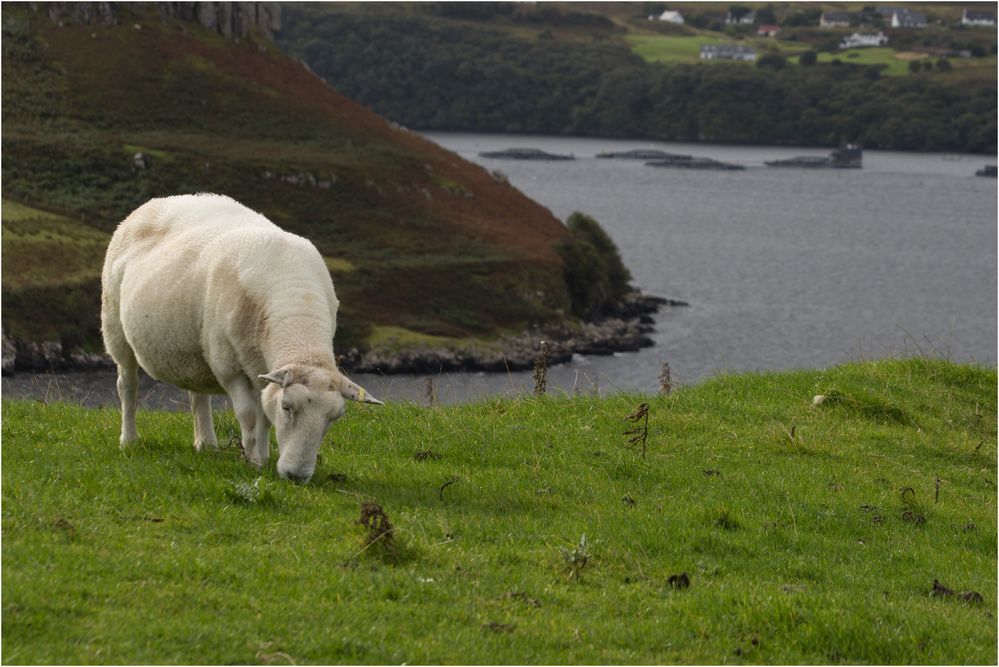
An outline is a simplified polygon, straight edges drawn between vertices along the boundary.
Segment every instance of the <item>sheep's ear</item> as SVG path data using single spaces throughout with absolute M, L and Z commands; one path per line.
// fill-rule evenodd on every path
M 339 391 L 344 398 L 361 402 L 379 405 L 384 405 L 384 403 L 370 395 L 364 388 L 351 381 L 345 377 L 341 378 Z
M 290 377 L 290 373 L 288 369 L 283 368 L 271 372 L 265 375 L 258 375 L 259 378 L 268 382 L 280 385 L 283 388 L 288 386 Z

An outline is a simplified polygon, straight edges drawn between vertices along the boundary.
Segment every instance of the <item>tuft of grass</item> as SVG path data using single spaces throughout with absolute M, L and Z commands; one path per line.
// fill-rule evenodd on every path
M 908 424 L 912 419 L 903 409 L 880 397 L 863 390 L 859 390 L 849 393 L 845 393 L 835 389 L 830 389 L 821 394 L 822 398 L 816 406 L 825 409 L 836 408 L 876 422 L 891 422 L 899 424 Z M 790 436 L 793 441 L 793 431 Z
M 723 376 L 664 396 L 523 397 L 456 406 L 353 405 L 326 437 L 313 483 L 299 487 L 248 466 L 231 450 L 196 453 L 192 446 L 189 414 L 139 411 L 140 441 L 123 453 L 116 444 L 119 411 L 20 401 L 2 402 L 2 659 L 7 663 L 187 663 L 724 663 L 733 660 L 758 663 L 996 663 L 997 371 L 916 358 L 852 364 L 820 371 Z M 658 415 L 644 462 L 620 446 L 621 417 L 643 401 Z M 359 555 L 372 531 L 358 524 L 358 502 L 376 500 L 390 530 L 399 557 L 375 553 L 384 538 Z M 832 389 L 857 401 L 898 407 L 908 419 L 876 418 L 846 401 L 812 408 L 812 397 Z M 797 449 L 773 435 L 794 424 Z M 436 456 L 415 457 L 430 442 Z

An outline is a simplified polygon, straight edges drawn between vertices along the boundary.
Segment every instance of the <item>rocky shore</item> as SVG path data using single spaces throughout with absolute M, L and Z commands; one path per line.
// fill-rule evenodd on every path
M 445 371 L 484 371 L 499 372 L 531 369 L 542 341 L 548 341 L 551 346 L 549 364 L 568 363 L 573 354 L 598 355 L 635 351 L 654 344 L 648 334 L 653 331 L 654 321 L 651 316 L 665 306 L 688 306 L 686 302 L 645 295 L 635 291 L 630 293 L 604 318 L 595 322 L 537 327 L 516 335 L 503 336 L 487 345 L 472 347 L 445 346 L 435 347 L 409 347 L 398 350 L 373 349 L 362 352 L 354 348 L 344 352 L 341 363 L 347 373 L 421 374 Z M 18 372 L 103 370 L 115 368 L 107 354 L 75 350 L 66 351 L 58 341 L 32 342 L 15 341 L 2 333 L 2 370 L 5 375 Z

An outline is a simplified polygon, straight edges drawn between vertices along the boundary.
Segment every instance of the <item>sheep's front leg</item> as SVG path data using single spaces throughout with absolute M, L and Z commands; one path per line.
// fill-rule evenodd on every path
M 206 445 L 211 449 L 217 448 L 217 439 L 214 430 L 210 395 L 189 392 L 194 423 L 194 447 L 199 452 Z
M 242 446 L 245 458 L 254 466 L 261 467 L 266 463 L 269 457 L 269 426 L 263 413 L 258 392 L 253 387 L 249 380 L 245 376 L 241 376 L 224 387 L 231 398 L 236 416 L 241 428 Z
M 122 415 L 122 423 L 119 445 L 123 448 L 130 443 L 138 439 L 136 424 L 136 417 L 138 374 L 138 365 L 133 359 L 130 364 L 118 364 L 118 376 L 116 385 L 121 403 Z

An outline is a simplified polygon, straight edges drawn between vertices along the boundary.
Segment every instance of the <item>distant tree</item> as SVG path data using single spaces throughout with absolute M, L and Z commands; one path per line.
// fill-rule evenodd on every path
M 756 11 L 755 19 L 757 24 L 767 25 L 768 24 L 776 24 L 778 21 L 772 4 L 768 4 L 763 8 Z
M 793 12 L 786 16 L 783 23 L 784 26 L 789 27 L 818 26 L 820 20 L 822 11 L 818 9 Z
M 686 25 L 701 29 L 709 29 L 710 19 L 708 15 L 702 14 L 694 14 L 688 15 L 684 15 Z
M 812 66 L 816 64 L 817 58 L 817 52 L 810 50 L 801 54 L 799 58 L 799 64 L 803 66 Z
M 564 277 L 571 301 L 573 313 L 585 319 L 595 318 L 613 308 L 628 291 L 631 275 L 623 263 L 616 245 L 594 218 L 575 211 L 567 221 L 569 234 L 559 248 L 564 264 Z
M 921 69 L 921 63 L 916 60 L 911 60 L 908 65 L 908 69 L 910 73 L 918 73 Z
M 786 65 L 786 59 L 778 53 L 766 53 L 758 58 L 756 64 L 757 68 L 768 68 L 776 70 L 782 70 Z
M 932 61 L 928 59 L 927 59 L 923 61 L 923 68 L 925 71 L 929 71 L 933 69 L 933 65 L 934 66 Z
M 973 57 L 984 57 L 986 54 L 986 50 L 984 46 L 980 44 L 976 43 L 971 45 L 968 49 Z
M 880 68 L 876 66 L 872 66 L 865 69 L 864 74 L 864 78 L 868 80 L 875 81 L 881 79 Z
M 433 6 L 438 15 L 454 18 L 474 20 L 488 20 L 498 16 L 510 16 L 516 8 L 515 3 L 499 2 L 438 2 Z
M 738 20 L 752 11 L 751 8 L 745 6 L 739 5 L 731 5 L 728 9 L 728 13 L 733 19 Z
M 936 66 L 937 70 L 945 72 L 951 70 L 952 66 L 949 60 L 945 58 L 942 58 L 937 61 Z

